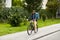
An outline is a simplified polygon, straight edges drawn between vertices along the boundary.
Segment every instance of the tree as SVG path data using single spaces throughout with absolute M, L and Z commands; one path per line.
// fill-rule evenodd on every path
M 0 0 L 0 9 L 1 11 L 3 7 L 4 9 L 5 5 L 5 1 L 7 0 Z
M 49 17 L 47 17 L 48 15 L 46 9 L 41 9 L 40 12 L 41 19 L 44 21 Z
M 2 0 L 0 0 L 0 3 L 2 3 Z
M 12 0 L 12 4 L 13 6 L 22 7 L 23 5 L 23 1 L 19 0 Z
M 59 4 L 58 0 L 48 0 L 47 7 L 47 8 L 51 14 L 53 19 L 55 16 L 56 18 L 56 12 L 59 6 Z
M 28 12 L 30 12 L 34 9 L 38 11 L 40 10 L 42 2 L 42 0 L 25 0 L 25 5 L 26 3 L 25 8 L 26 10 L 27 8 Z
M 2 0 L 0 0 L 0 10 L 2 7 Z

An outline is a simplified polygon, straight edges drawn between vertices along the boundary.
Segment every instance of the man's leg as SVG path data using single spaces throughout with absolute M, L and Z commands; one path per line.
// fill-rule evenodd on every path
M 34 20 L 34 26 L 35 32 L 37 27 L 36 24 L 37 22 Z

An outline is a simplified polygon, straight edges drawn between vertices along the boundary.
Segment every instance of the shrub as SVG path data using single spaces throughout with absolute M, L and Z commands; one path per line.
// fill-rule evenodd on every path
M 7 8 L 3 8 L 0 12 L 0 22 L 6 22 L 8 20 L 9 12 L 8 13 L 9 9 Z
M 46 18 L 46 17 L 43 13 L 42 18 L 43 22 L 45 22 Z
M 10 9 L 10 12 L 9 23 L 11 26 L 19 26 L 20 24 L 23 20 L 22 21 L 23 17 L 22 18 L 23 11 L 22 13 L 23 10 L 21 8 L 13 7 Z
M 22 21 L 22 18 L 16 15 L 15 15 L 11 17 L 9 23 L 12 25 L 10 26 L 15 26 L 13 27 L 18 26 L 19 26 Z
M 25 24 L 26 19 L 28 16 L 28 12 L 25 10 L 23 9 L 25 8 L 16 7 L 12 7 L 10 8 L 4 8 L 1 10 L 0 11 L 0 22 L 3 23 L 8 23 L 12 25 L 12 26 L 16 26 L 21 25 L 19 24 L 23 21 Z M 23 16 L 26 16 L 26 18 L 25 17 Z M 24 19 L 25 20 L 23 20 L 23 19 Z

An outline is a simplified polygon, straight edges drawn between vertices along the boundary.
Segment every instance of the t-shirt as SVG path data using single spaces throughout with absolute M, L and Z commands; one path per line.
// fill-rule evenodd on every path
M 34 19 L 37 19 L 35 20 L 39 19 L 39 13 L 35 12 L 37 13 L 32 14 L 31 17 L 32 21 Z

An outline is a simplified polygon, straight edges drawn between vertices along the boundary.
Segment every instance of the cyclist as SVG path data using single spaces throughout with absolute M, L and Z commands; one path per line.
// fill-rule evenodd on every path
M 34 26 L 34 31 L 36 31 L 37 25 L 36 26 L 37 22 L 37 19 L 39 19 L 39 13 L 35 12 L 35 10 L 33 10 L 31 16 L 31 21 L 29 22 L 33 22 Z

